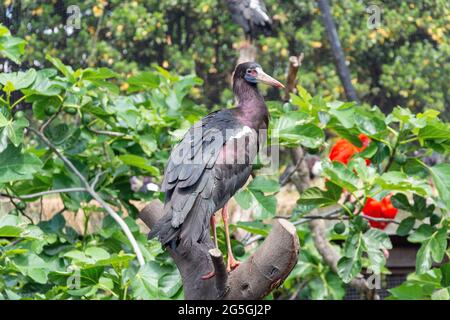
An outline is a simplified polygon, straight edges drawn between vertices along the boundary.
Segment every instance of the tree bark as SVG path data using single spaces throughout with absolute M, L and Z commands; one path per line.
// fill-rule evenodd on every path
M 301 66 L 304 56 L 302 52 L 298 57 L 296 56 L 291 56 L 289 59 L 289 65 L 286 84 L 284 99 L 285 101 L 289 101 L 291 93 L 295 93 L 297 84 L 297 74 L 300 66 Z
M 185 297 L 187 299 L 199 300 L 210 299 L 231 299 L 235 300 L 252 299 L 261 299 L 282 283 L 293 269 L 297 262 L 300 245 L 295 226 L 287 220 L 277 219 L 270 233 L 263 243 L 259 246 L 251 257 L 230 273 L 226 273 L 222 256 L 215 247 L 210 236 L 203 242 L 197 243 L 188 249 L 180 245 L 174 250 L 166 248 L 174 260 L 181 274 Z M 153 200 L 141 211 L 139 216 L 150 229 L 163 214 L 163 204 L 158 200 Z M 201 278 L 212 270 L 216 272 L 215 276 L 206 280 Z
M 256 60 L 257 50 L 255 46 L 249 41 L 246 40 L 238 44 L 238 48 L 239 56 L 236 65 L 246 62 L 253 62 Z
M 329 5 L 328 0 L 318 0 L 318 5 L 322 14 L 322 16 L 327 35 L 332 49 L 338 74 L 344 88 L 347 99 L 352 100 L 358 102 L 358 98 L 355 90 L 352 84 L 351 80 L 351 76 L 348 68 L 346 62 L 344 53 L 339 38 L 334 21 L 331 14 L 331 10 Z

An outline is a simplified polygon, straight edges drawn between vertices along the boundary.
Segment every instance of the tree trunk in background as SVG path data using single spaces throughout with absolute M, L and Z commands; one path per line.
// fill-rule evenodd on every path
M 256 59 L 256 52 L 257 52 L 256 48 L 251 42 L 246 40 L 240 44 L 239 45 L 238 52 L 239 50 L 239 56 L 238 60 L 236 64 L 238 65 L 238 64 L 251 61 L 255 61 Z
M 318 0 L 318 5 L 322 14 L 323 21 L 332 50 L 335 60 L 337 71 L 340 79 L 342 83 L 348 100 L 357 101 L 358 103 L 356 92 L 351 82 L 351 76 L 348 68 L 346 64 L 345 57 L 339 38 L 334 21 L 333 21 L 329 4 L 327 0 Z

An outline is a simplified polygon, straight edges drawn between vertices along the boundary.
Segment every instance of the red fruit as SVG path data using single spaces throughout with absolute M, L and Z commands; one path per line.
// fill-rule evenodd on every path
M 365 205 L 362 210 L 364 214 L 370 217 L 377 218 L 381 218 L 382 216 L 382 203 L 372 198 L 368 198 Z M 381 222 L 369 220 L 369 223 L 372 227 L 380 229 L 385 229 L 387 225 L 387 223 L 385 222 Z
M 335 161 L 340 162 L 344 164 L 348 164 L 349 161 L 353 155 L 357 152 L 357 148 L 352 144 L 348 141 L 344 139 L 339 139 L 331 149 L 330 151 L 329 158 L 331 161 Z
M 362 152 L 369 144 L 370 142 L 370 138 L 364 134 L 361 134 L 358 136 L 362 144 L 362 147 L 359 148 L 357 147 L 358 152 Z
M 355 153 L 358 153 L 364 150 L 368 146 L 370 142 L 370 138 L 363 134 L 361 134 L 358 136 L 362 144 L 362 147 L 357 147 L 347 140 L 343 139 L 339 139 L 331 149 L 330 151 L 329 158 L 332 161 L 336 161 L 340 162 L 344 164 L 348 164 L 348 163 Z M 370 164 L 370 160 L 366 159 L 366 164 L 368 165 Z
M 380 218 L 395 219 L 398 209 L 393 206 L 390 199 L 391 199 L 392 195 L 389 195 L 381 200 L 380 202 L 372 198 L 368 198 L 364 207 L 362 211 L 367 216 L 375 218 Z M 369 220 L 369 224 L 374 228 L 385 229 L 388 224 L 389 223 L 385 222 L 373 221 Z
M 393 219 L 395 218 L 398 211 L 398 209 L 393 206 L 390 199 L 391 199 L 392 195 L 390 195 L 382 199 L 382 216 L 385 218 L 389 219 Z

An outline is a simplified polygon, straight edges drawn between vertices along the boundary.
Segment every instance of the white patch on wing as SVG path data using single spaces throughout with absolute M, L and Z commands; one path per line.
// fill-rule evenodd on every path
M 263 11 L 260 5 L 259 0 L 250 0 L 250 8 L 254 9 L 255 10 L 261 15 L 262 15 L 264 20 L 266 21 L 270 21 L 270 19 L 268 15 Z
M 231 135 L 230 139 L 238 139 L 248 134 L 252 133 L 252 129 L 250 127 L 246 126 L 244 126 L 241 131 L 236 132 L 232 137 Z

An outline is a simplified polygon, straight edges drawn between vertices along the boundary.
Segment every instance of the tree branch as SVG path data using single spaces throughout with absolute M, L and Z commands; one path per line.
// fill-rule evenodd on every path
M 209 253 L 214 267 L 216 288 L 218 292 L 218 297 L 221 298 L 226 294 L 227 290 L 226 283 L 227 285 L 228 279 L 228 275 L 221 251 L 217 248 L 209 249 Z
M 277 219 L 270 233 L 263 243 L 256 250 L 253 255 L 225 277 L 220 269 L 225 265 L 214 250 L 214 245 L 211 237 L 194 244 L 186 249 L 181 243 L 175 251 L 168 247 L 166 248 L 174 260 L 181 274 L 186 299 L 261 299 L 282 283 L 297 263 L 299 248 L 299 242 L 294 225 L 288 221 Z M 158 200 L 153 200 L 141 211 L 139 216 L 150 229 L 163 214 L 163 204 Z M 200 278 L 210 272 L 214 267 L 217 273 L 215 277 L 205 280 Z M 211 252 L 215 253 L 213 258 Z
M 348 67 L 346 63 L 345 57 L 335 24 L 332 17 L 331 10 L 329 5 L 328 0 L 318 0 L 318 5 L 322 14 L 322 17 L 326 31 L 332 50 L 332 54 L 334 55 L 337 72 L 345 91 L 347 98 L 354 101 L 358 102 L 358 98 L 355 90 L 351 81 L 351 75 L 349 71 Z
M 73 188 L 69 188 L 59 189 L 49 190 L 31 194 L 16 196 L 10 196 L 17 199 L 34 199 L 32 198 L 40 197 L 46 195 L 60 193 L 79 192 L 86 192 L 86 189 L 81 187 L 77 187 Z M 9 197 L 9 195 L 2 193 L 0 193 L 1 196 L 5 196 Z
M 298 57 L 296 56 L 291 56 L 289 59 L 289 65 L 286 85 L 284 99 L 285 101 L 289 101 L 290 97 L 290 93 L 291 93 L 295 92 L 295 88 L 297 84 L 297 74 L 300 66 L 301 66 L 304 56 L 302 52 Z
M 42 140 L 64 163 L 80 180 L 80 182 L 84 185 L 85 191 L 89 193 L 106 211 L 119 225 L 125 234 L 129 241 L 136 255 L 138 262 L 142 267 L 145 263 L 142 253 L 135 239 L 128 226 L 124 221 L 111 207 L 108 203 L 106 203 L 92 187 L 89 183 L 73 164 L 70 160 L 69 160 L 47 139 L 43 133 L 31 127 L 28 127 L 28 130 L 32 132 Z

